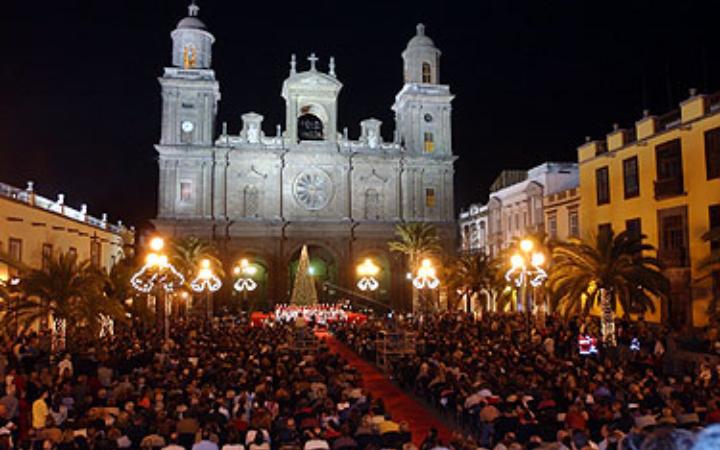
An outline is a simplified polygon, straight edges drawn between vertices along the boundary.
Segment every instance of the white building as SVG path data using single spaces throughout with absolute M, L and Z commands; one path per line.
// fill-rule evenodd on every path
M 267 132 L 262 115 L 252 112 L 243 114 L 239 133 L 233 135 L 224 124 L 218 137 L 215 126 L 221 87 L 210 64 L 214 37 L 198 17 L 198 7 L 192 3 L 188 16 L 180 21 L 173 33 L 172 66 L 166 68 L 160 80 L 163 102 L 160 143 L 156 147 L 159 157 L 158 215 L 155 224 L 165 233 L 180 236 L 192 235 L 217 241 L 228 261 L 243 256 L 257 260 L 275 280 L 263 280 L 269 291 L 264 294 L 276 301 L 286 300 L 292 271 L 302 245 L 310 245 L 310 258 L 320 258 L 327 269 L 324 280 L 346 287 L 354 286 L 354 267 L 364 256 L 376 256 L 394 287 L 384 286 L 385 293 L 402 290 L 404 273 L 399 266 L 392 268 L 387 246 L 397 223 L 405 221 L 427 221 L 435 223 L 442 234 L 452 238 L 455 232 L 453 201 L 454 160 L 451 137 L 451 94 L 449 86 L 440 83 L 440 53 L 421 24 L 402 53 L 404 81 L 390 108 L 396 113 L 392 141 L 383 141 L 380 121 L 371 117 L 359 123 L 359 136 L 353 139 L 345 126 L 339 133 L 338 98 L 343 86 L 336 73 L 335 59 L 330 57 L 322 69 L 314 53 L 301 64 L 292 55 L 288 76 L 279 90 L 286 106 L 286 122 Z
M 545 213 L 544 208 L 544 197 L 553 194 L 578 187 L 579 183 L 578 167 L 576 163 L 558 162 L 546 162 L 527 171 L 510 170 L 502 172 L 491 186 L 489 200 L 485 205 L 473 204 L 468 211 L 461 212 L 459 222 L 463 251 L 483 251 L 489 255 L 494 256 L 513 242 L 514 238 L 521 238 L 533 233 L 544 232 Z
M 458 222 L 460 227 L 461 243 L 461 249 L 465 252 L 474 253 L 487 251 L 488 239 L 488 212 L 487 205 L 479 204 L 471 204 L 467 210 L 461 211 Z

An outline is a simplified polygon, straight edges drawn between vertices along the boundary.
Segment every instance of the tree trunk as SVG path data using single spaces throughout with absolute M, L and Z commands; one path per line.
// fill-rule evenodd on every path
M 602 340 L 605 347 L 614 347 L 617 345 L 615 328 L 614 315 L 612 307 L 611 296 L 607 289 L 602 288 L 600 289 L 601 303 L 601 326 Z

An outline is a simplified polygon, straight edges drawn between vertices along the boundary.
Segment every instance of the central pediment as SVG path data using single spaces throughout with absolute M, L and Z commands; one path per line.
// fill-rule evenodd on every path
M 310 71 L 300 72 L 292 75 L 284 81 L 282 91 L 282 97 L 288 99 L 288 93 L 292 91 L 316 91 L 330 93 L 335 95 L 339 92 L 343 85 L 338 79 L 330 75 L 318 71 L 308 70 Z

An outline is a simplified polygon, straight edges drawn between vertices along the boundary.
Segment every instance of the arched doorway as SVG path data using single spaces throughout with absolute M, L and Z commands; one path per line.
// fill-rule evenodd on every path
M 301 141 L 324 140 L 323 123 L 319 117 L 311 113 L 305 113 L 298 118 L 297 128 L 298 130 L 298 139 Z
M 322 301 L 322 287 L 325 282 L 336 284 L 338 281 L 338 274 L 339 268 L 337 260 L 334 254 L 325 247 L 317 245 L 307 245 L 310 264 L 310 274 L 315 281 L 316 290 L 320 301 Z M 298 267 L 300 254 L 302 248 L 301 246 L 292 253 L 288 263 L 289 284 L 286 298 L 289 299 L 291 295 Z

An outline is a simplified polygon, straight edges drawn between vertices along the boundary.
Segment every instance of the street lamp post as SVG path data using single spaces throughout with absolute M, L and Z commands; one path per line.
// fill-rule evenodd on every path
M 439 287 L 440 282 L 436 274 L 436 270 L 431 261 L 427 258 L 422 260 L 421 264 L 417 271 L 417 275 L 413 278 L 413 286 L 423 294 L 423 302 L 425 313 L 429 312 L 429 308 L 427 296 L 424 293 L 425 289 L 429 289 L 431 292 Z
M 167 312 L 167 301 L 166 294 L 173 291 L 185 282 L 183 275 L 170 263 L 167 256 L 162 251 L 164 247 L 164 241 L 161 237 L 156 237 L 151 240 L 150 245 L 151 252 L 147 256 L 144 266 L 131 277 L 131 284 L 136 290 L 147 294 L 151 293 L 155 296 L 156 324 L 158 330 L 163 332 L 165 340 L 169 340 L 169 318 Z
M 243 296 L 243 303 L 247 305 L 247 298 L 248 292 L 253 291 L 257 288 L 257 284 L 252 277 L 256 274 L 257 268 L 249 263 L 248 259 L 242 258 L 233 271 L 238 278 L 232 287 L 238 292 L 241 292 Z
M 379 283 L 376 277 L 380 270 L 378 266 L 374 264 L 370 258 L 366 258 L 357 268 L 357 274 L 360 278 L 356 286 L 362 291 L 376 291 L 379 287 Z
M 518 303 L 523 305 L 525 309 L 526 327 L 529 341 L 532 335 L 531 324 L 532 306 L 530 296 L 528 292 L 529 287 L 534 288 L 540 286 L 547 277 L 547 273 L 542 267 L 545 262 L 545 255 L 541 252 L 533 252 L 534 245 L 532 240 L 528 239 L 523 239 L 520 243 L 520 251 L 513 254 L 510 260 L 511 264 L 511 268 L 506 272 L 505 277 L 508 282 L 513 282 L 518 288 Z
M 212 299 L 211 297 L 212 293 L 218 291 L 222 286 L 222 281 L 213 273 L 209 259 L 203 259 L 202 261 L 196 277 L 191 281 L 190 286 L 192 290 L 198 293 L 204 292 L 205 294 L 206 320 L 210 320 L 212 313 L 211 303 Z

